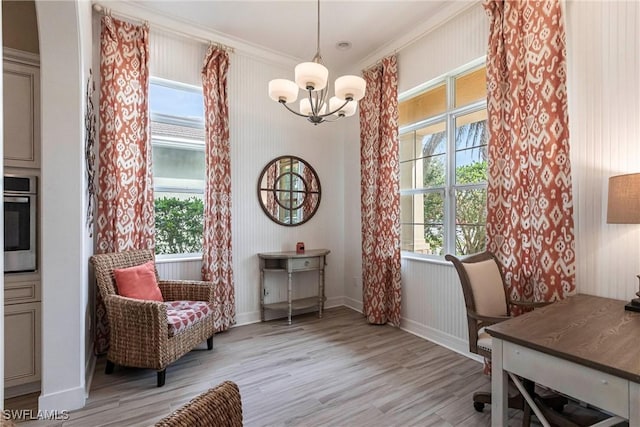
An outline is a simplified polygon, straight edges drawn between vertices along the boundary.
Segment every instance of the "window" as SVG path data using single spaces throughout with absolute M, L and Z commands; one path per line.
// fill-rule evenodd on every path
M 483 251 L 485 246 L 487 156 L 488 129 L 487 124 L 485 66 L 448 76 L 435 82 L 419 93 L 399 102 L 400 138 L 401 247 L 403 251 L 418 254 L 441 256 L 447 253 L 465 255 Z
M 156 254 L 161 255 L 190 254 L 201 253 L 202 247 L 203 219 L 203 201 L 205 170 L 204 141 L 204 107 L 202 89 L 198 87 L 152 77 L 150 84 L 149 99 L 151 118 L 151 139 L 152 143 L 156 233 Z

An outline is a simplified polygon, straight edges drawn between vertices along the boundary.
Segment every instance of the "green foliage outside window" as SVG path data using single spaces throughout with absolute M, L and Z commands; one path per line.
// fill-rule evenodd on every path
M 484 251 L 486 243 L 486 232 L 485 228 L 487 195 L 486 188 L 475 188 L 477 189 L 459 190 L 456 193 L 456 254 L 471 254 Z M 484 161 L 475 162 L 468 165 L 460 166 L 456 168 L 456 176 L 459 184 L 468 184 L 486 181 L 487 169 L 487 163 L 485 159 Z
M 173 197 L 162 197 L 155 200 L 156 254 L 170 254 L 199 253 L 202 249 L 204 204 L 202 200 L 196 197 L 191 197 L 183 200 Z
M 483 251 L 485 247 L 486 189 L 482 189 L 456 190 L 456 254 L 471 254 Z M 424 219 L 425 223 L 424 234 L 425 241 L 431 249 L 433 254 L 443 255 L 444 245 L 444 230 L 442 226 L 444 213 L 444 199 L 440 192 L 426 193 L 423 199 L 424 205 Z M 457 184 L 472 184 L 486 181 L 487 167 L 487 162 L 484 160 L 457 167 L 456 172 Z M 445 170 L 441 162 L 429 162 L 425 172 L 425 182 L 443 182 Z

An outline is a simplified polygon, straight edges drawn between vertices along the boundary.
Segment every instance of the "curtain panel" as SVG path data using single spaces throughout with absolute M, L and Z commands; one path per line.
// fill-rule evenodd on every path
M 235 323 L 235 293 L 232 266 L 231 201 L 231 170 L 228 113 L 227 77 L 229 65 L 229 55 L 225 50 L 212 45 L 206 55 L 202 72 L 203 91 L 205 106 L 205 155 L 206 173 L 204 207 L 204 225 L 203 240 L 202 279 L 215 283 L 215 298 L 214 319 L 216 332 L 225 330 Z
M 361 180 L 362 264 L 363 294 L 363 313 L 371 324 L 382 324 L 389 323 L 399 327 L 401 316 L 401 279 L 400 234 L 399 165 L 398 118 L 398 99 L 397 95 L 398 75 L 397 60 L 395 56 L 385 57 L 378 65 L 362 72 L 367 86 L 365 97 L 360 101 Z
M 565 32 L 560 1 L 518 1 L 488 0 L 483 4 L 490 20 L 490 34 L 487 58 L 487 83 L 490 138 L 488 145 L 488 190 L 487 249 L 495 253 L 502 264 L 512 300 L 552 301 L 566 297 L 575 291 L 575 251 L 567 101 Z
M 148 29 L 146 25 L 140 26 L 114 19 L 110 16 L 103 16 L 101 22 L 100 90 L 99 111 L 100 123 L 98 151 L 99 167 L 97 205 L 97 218 L 96 253 L 102 253 L 154 248 L 154 208 L 149 129 L 148 100 L 149 69 L 148 64 Z M 100 354 L 107 351 L 109 332 L 104 303 L 97 292 L 96 312 L 97 320 L 95 351 Z

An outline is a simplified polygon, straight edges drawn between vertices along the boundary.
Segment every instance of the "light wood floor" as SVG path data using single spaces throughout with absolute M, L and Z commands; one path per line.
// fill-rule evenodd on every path
M 238 327 L 214 337 L 214 350 L 207 352 L 205 344 L 167 368 L 166 386 L 156 388 L 156 375 L 154 371 L 116 367 L 115 373 L 108 376 L 104 374 L 105 358 L 99 359 L 86 407 L 81 410 L 71 412 L 69 420 L 63 422 L 39 421 L 22 422 L 19 426 L 149 426 L 201 392 L 227 379 L 234 381 L 239 385 L 242 397 L 245 426 L 490 426 L 490 407 L 480 414 L 473 409 L 471 397 L 474 391 L 489 388 L 489 379 L 482 374 L 481 364 L 396 328 L 368 325 L 361 314 L 346 308 L 341 307 L 327 310 L 323 319 L 317 319 L 315 314 L 296 316 L 291 326 L 280 320 Z M 510 425 L 519 425 L 519 413 L 512 411 Z

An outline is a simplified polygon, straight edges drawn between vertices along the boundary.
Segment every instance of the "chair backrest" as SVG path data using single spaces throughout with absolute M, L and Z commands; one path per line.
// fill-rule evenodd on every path
M 146 262 L 155 260 L 154 250 L 145 249 L 139 250 L 124 251 L 117 253 L 110 253 L 94 255 L 89 259 L 95 269 L 96 280 L 102 297 L 105 298 L 109 295 L 117 294 L 117 288 L 115 284 L 114 270 L 131 267 L 143 264 Z M 156 278 L 158 279 L 157 269 L 156 271 Z
M 474 318 L 469 316 L 470 311 L 479 315 L 492 317 L 501 316 L 510 316 L 510 310 L 503 275 L 496 257 L 490 252 L 484 252 L 461 259 L 451 255 L 446 255 L 445 259 L 452 262 L 458 274 L 462 287 L 468 317 L 470 351 L 477 353 L 478 330 L 483 326 Z
M 238 385 L 231 381 L 225 381 L 217 386 L 201 394 L 168 416 L 156 423 L 154 427 L 243 427 L 242 405 L 240 393 Z

